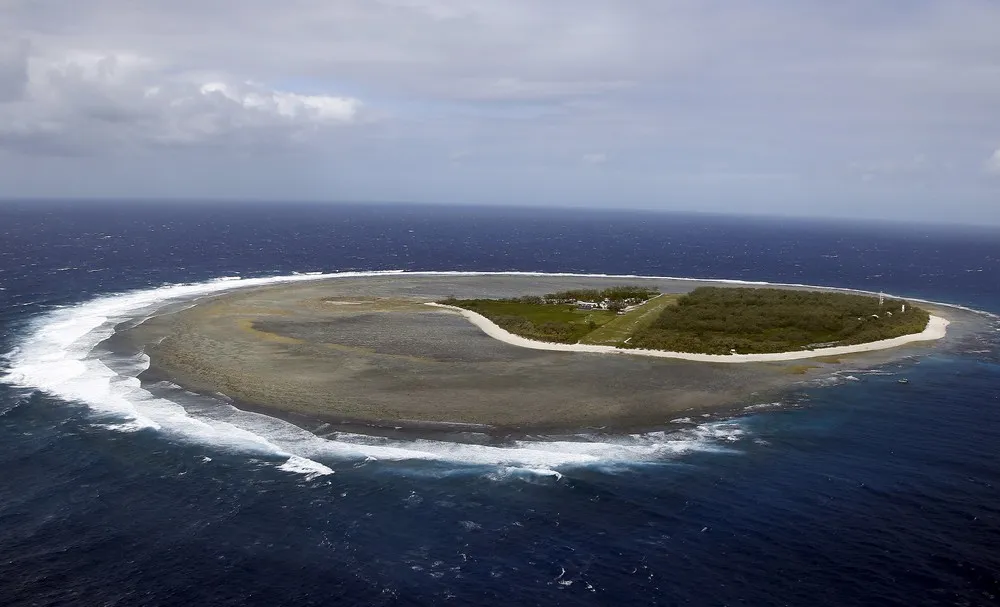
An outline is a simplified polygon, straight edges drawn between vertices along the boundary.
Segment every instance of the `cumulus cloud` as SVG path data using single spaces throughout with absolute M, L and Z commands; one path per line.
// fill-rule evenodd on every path
M 0 103 L 0 145 L 24 152 L 70 154 L 112 150 L 117 147 L 240 144 L 275 146 L 305 139 L 323 129 L 359 121 L 363 107 L 360 100 L 350 97 L 304 94 L 273 89 L 257 82 L 241 81 L 217 73 L 210 76 L 196 72 L 174 71 L 152 58 L 131 52 L 68 51 L 58 56 L 47 55 L 27 56 L 27 46 L 22 44 L 21 59 L 26 69 L 18 87 L 2 85 L 5 71 L 0 71 L 0 89 L 18 93 L 7 95 L 7 103 Z

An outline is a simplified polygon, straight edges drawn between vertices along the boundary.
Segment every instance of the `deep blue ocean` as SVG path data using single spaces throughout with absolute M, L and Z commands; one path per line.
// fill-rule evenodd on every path
M 697 420 L 675 431 L 599 445 L 596 457 L 568 462 L 565 445 L 543 445 L 536 468 L 489 451 L 429 444 L 319 445 L 281 421 L 232 415 L 232 424 L 200 416 L 199 407 L 148 400 L 127 371 L 131 360 L 98 367 L 89 349 L 128 314 L 141 316 L 169 299 L 291 274 L 378 271 L 515 271 L 629 274 L 813 284 L 874 290 L 1000 313 L 1000 229 L 725 217 L 628 212 L 380 205 L 9 202 L 0 206 L 0 605 L 987 605 L 1000 603 L 1000 352 L 996 317 L 983 317 L 990 328 L 967 347 L 940 349 L 845 380 L 804 385 L 772 408 L 751 409 L 738 418 Z M 658 458 L 629 458 L 653 444 Z

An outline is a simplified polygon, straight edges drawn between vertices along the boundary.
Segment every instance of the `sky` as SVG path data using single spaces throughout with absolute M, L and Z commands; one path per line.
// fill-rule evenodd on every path
M 634 208 L 745 214 L 827 216 L 1000 225 L 1000 2 L 990 0 L 281 0 L 0 0 L 0 198 L 77 198 L 389 201 Z

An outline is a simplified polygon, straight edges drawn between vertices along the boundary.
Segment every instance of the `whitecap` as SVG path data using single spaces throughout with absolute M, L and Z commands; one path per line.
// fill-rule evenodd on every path
M 754 411 L 774 409 L 783 407 L 785 403 L 779 402 L 774 402 L 770 403 L 765 403 L 746 406 L 742 409 L 745 411 Z
M 526 467 L 511 466 L 500 468 L 495 472 L 488 474 L 486 477 L 492 480 L 505 481 L 514 478 L 522 478 L 526 479 L 539 478 L 551 478 L 557 481 L 563 479 L 563 474 L 555 470 L 547 468 L 534 468 Z
M 305 475 L 307 479 L 313 479 L 322 476 L 333 474 L 334 472 L 331 468 L 319 463 L 293 454 L 285 463 L 278 466 L 279 469 L 289 472 Z

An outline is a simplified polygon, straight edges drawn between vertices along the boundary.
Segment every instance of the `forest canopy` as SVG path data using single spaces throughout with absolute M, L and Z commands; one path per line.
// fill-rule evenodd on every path
M 880 305 L 878 297 L 845 293 L 766 288 L 737 288 L 701 287 L 680 298 L 675 306 L 664 309 L 657 320 L 635 334 L 627 347 L 718 354 L 779 352 L 866 343 L 921 332 L 930 318 L 927 312 L 902 300 L 886 298 Z

